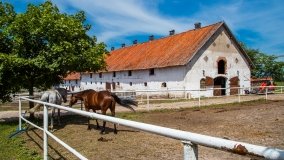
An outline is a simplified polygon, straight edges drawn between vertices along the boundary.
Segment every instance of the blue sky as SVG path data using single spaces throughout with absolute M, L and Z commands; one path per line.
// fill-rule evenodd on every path
M 138 39 L 138 42 L 142 42 L 147 41 L 149 35 L 155 35 L 155 37 L 160 37 L 167 36 L 170 30 L 175 29 L 177 33 L 192 29 L 195 22 L 201 22 L 203 26 L 221 21 L 225 21 L 238 40 L 243 42 L 252 48 L 257 49 L 267 54 L 280 55 L 284 55 L 284 0 L 192 0 L 52 0 L 53 3 L 57 5 L 61 12 L 73 14 L 80 10 L 85 11 L 87 18 L 87 22 L 93 26 L 89 34 L 97 36 L 98 40 L 106 43 L 109 48 L 113 46 L 118 49 L 122 43 L 130 46 L 134 39 Z M 28 3 L 39 4 L 45 0 L 1 0 L 12 4 L 17 12 L 24 12 Z M 278 60 L 284 61 L 284 57 Z

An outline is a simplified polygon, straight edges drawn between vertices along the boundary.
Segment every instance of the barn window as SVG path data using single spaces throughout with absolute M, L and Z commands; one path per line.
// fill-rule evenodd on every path
M 225 66 L 226 64 L 224 60 L 219 60 L 218 63 L 218 74 L 225 74 Z
M 99 78 L 102 78 L 102 73 L 99 73 Z
M 155 73 L 154 74 L 154 69 L 150 69 L 149 71 L 149 75 L 154 75 Z
M 116 72 L 113 72 L 113 77 L 116 77 Z
M 90 73 L 90 78 L 92 78 L 92 73 Z
M 235 63 L 239 63 L 237 62 L 239 61 L 237 57 L 235 60 Z
M 161 86 L 162 87 L 167 87 L 167 86 L 166 82 L 163 82 Z
M 206 62 L 208 61 L 208 57 L 206 55 L 204 58 L 205 63 Z
M 132 82 L 130 82 L 130 86 L 132 86 Z
M 130 69 L 128 72 L 128 76 L 132 76 L 132 71 Z
M 147 82 L 144 82 L 144 86 L 146 87 L 147 86 Z
M 206 82 L 205 78 L 202 78 L 200 81 L 200 89 L 205 89 L 206 87 Z

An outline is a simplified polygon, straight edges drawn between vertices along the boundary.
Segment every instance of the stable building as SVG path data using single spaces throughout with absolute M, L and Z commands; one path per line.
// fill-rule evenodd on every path
M 238 93 L 238 89 L 220 89 L 212 90 L 212 88 L 246 87 L 250 87 L 251 68 L 252 63 L 248 56 L 241 47 L 225 22 L 219 22 L 214 24 L 202 27 L 200 23 L 196 23 L 194 29 L 181 33 L 175 34 L 174 30 L 170 31 L 169 36 L 157 39 L 150 35 L 148 42 L 138 43 L 135 40 L 130 47 L 123 44 L 121 48 L 113 50 L 107 55 L 106 60 L 107 66 L 105 71 L 97 73 L 81 73 L 80 89 L 89 89 L 102 90 L 107 89 L 115 91 L 155 90 L 185 90 L 181 96 L 192 97 L 196 97 L 200 95 L 208 97 L 211 96 L 230 95 Z M 199 93 L 193 90 L 201 90 Z

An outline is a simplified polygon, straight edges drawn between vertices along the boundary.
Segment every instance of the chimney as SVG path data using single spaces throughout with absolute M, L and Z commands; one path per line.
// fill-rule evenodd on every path
M 121 46 L 123 49 L 125 47 L 125 43 L 122 43 Z
M 137 44 L 138 42 L 139 41 L 135 40 L 134 39 L 133 44 Z
M 149 41 L 155 40 L 154 39 L 154 35 L 150 35 L 149 37 Z
M 200 29 L 201 27 L 201 23 L 199 22 L 197 22 L 193 25 L 195 25 L 195 29 Z
M 111 51 L 114 51 L 115 48 L 113 47 L 111 47 Z
M 175 30 L 170 30 L 169 33 L 169 35 L 174 35 L 175 34 Z

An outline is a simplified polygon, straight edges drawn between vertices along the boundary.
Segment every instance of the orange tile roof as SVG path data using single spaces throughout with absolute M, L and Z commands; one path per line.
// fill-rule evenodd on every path
M 80 73 L 78 72 L 73 72 L 69 74 L 63 79 L 66 80 L 80 80 Z
M 106 58 L 107 68 L 106 66 L 107 71 L 135 70 L 141 69 L 158 68 L 183 65 L 187 64 L 189 61 L 195 54 L 208 40 L 224 23 L 223 21 L 218 23 L 197 29 L 191 30 L 185 32 L 155 40 L 118 49 L 111 52 Z

